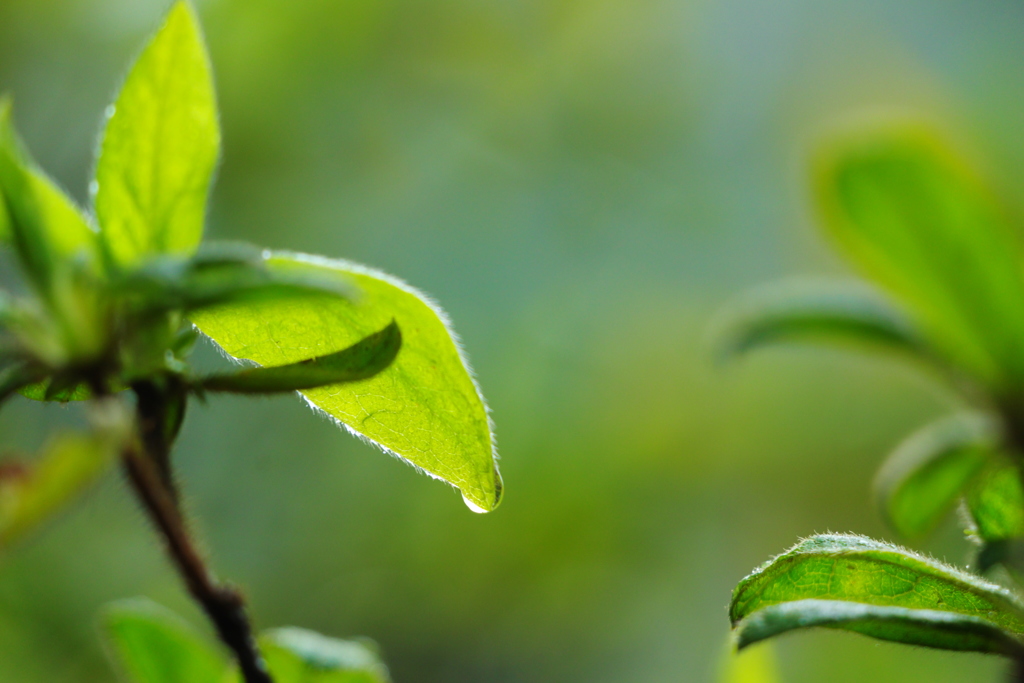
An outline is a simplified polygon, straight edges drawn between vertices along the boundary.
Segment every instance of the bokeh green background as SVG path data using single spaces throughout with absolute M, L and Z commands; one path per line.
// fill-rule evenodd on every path
M 871 474 L 900 437 L 953 405 L 933 383 L 894 362 L 829 351 L 797 349 L 766 352 L 730 368 L 714 368 L 704 342 L 710 318 L 729 297 L 757 283 L 796 274 L 849 275 L 815 232 L 803 182 L 803 154 L 822 128 L 867 106 L 910 108 L 947 129 L 984 162 L 1006 193 L 1024 196 L 1024 5 L 1016 0 L 301 0 L 209 0 L 199 3 L 218 78 L 226 149 L 209 217 L 211 236 L 351 258 L 397 274 L 443 301 L 461 334 L 495 414 L 508 495 L 497 513 L 473 516 L 454 492 L 345 435 L 295 401 L 215 399 L 190 414 L 178 457 L 189 504 L 219 572 L 245 587 L 260 626 L 297 624 L 337 636 L 367 635 L 380 642 L 397 683 L 712 681 L 727 631 L 725 607 L 734 582 L 763 560 L 814 531 L 852 531 L 890 538 L 869 497 Z M 113 476 L 45 533 L 0 559 L 0 682 L 9 683 L 112 682 L 95 630 L 95 612 L 111 599 L 145 593 L 200 622 L 118 476 Z M 132 56 L 158 21 L 166 3 L 148 0 L 0 0 L 0 90 L 14 94 L 18 124 L 42 164 L 82 200 L 102 111 Z M 911 650 L 842 634 L 812 633 L 780 640 L 778 654 L 785 682 L 996 681 L 1001 664 L 992 658 Z M 17 401 L 0 418 L 3 447 L 30 446 L 76 411 Z M 943 558 L 963 562 L 965 548 L 952 522 L 926 548 Z

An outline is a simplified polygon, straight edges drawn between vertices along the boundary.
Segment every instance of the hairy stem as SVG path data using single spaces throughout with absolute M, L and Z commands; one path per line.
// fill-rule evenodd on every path
M 192 597 L 198 602 L 213 624 L 221 640 L 234 653 L 246 683 L 273 683 L 255 641 L 242 596 L 236 589 L 219 584 L 214 578 L 192 540 L 178 501 L 170 464 L 170 446 L 183 414 L 183 405 L 171 404 L 172 414 L 156 387 L 137 387 L 140 442 L 126 450 L 123 457 L 124 467 L 129 481 L 150 518 L 163 538 L 168 552 Z

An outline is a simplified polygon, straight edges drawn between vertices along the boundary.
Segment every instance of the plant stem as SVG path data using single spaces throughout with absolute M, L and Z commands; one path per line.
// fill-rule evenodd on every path
M 234 653 L 246 683 L 273 683 L 255 643 L 251 626 L 245 612 L 244 602 L 239 592 L 229 587 L 218 584 L 209 571 L 189 535 L 186 524 L 174 496 L 165 484 L 165 477 L 153 459 L 137 448 L 129 448 L 124 455 L 124 466 L 128 478 L 143 506 L 165 541 L 167 549 L 190 593 L 201 606 L 214 625 L 220 638 Z

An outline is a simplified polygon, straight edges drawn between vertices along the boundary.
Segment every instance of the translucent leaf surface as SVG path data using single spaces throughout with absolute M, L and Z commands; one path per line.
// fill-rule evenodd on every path
M 283 366 L 254 368 L 237 372 L 207 376 L 196 381 L 196 386 L 205 391 L 219 391 L 237 393 L 264 393 L 287 392 L 321 387 L 327 385 L 364 380 L 384 370 L 396 357 L 401 345 L 401 334 L 396 324 L 393 323 L 384 329 L 339 352 Z
M 501 484 L 486 407 L 443 314 L 421 294 L 391 277 L 350 263 L 291 254 L 277 254 L 267 264 L 281 272 L 309 273 L 356 285 L 362 293 L 357 301 L 323 297 L 247 303 L 213 308 L 195 313 L 192 321 L 229 354 L 268 366 L 281 365 L 335 352 L 353 344 L 395 320 L 403 335 L 402 349 L 394 363 L 378 375 L 364 381 L 303 391 L 308 401 L 359 434 L 431 474 L 458 487 L 471 507 L 486 511 L 495 508 L 501 497 Z
M 721 318 L 716 336 L 719 354 L 726 359 L 769 344 L 784 342 L 828 343 L 877 348 L 934 361 L 932 352 L 904 316 L 874 293 L 863 287 L 830 283 L 793 282 L 756 290 L 733 304 Z
M 808 599 L 774 605 L 755 612 L 736 626 L 737 645 L 741 648 L 792 630 L 819 627 L 823 627 L 856 632 L 878 639 L 942 649 L 1015 655 L 1024 652 L 1024 646 L 1017 636 L 1007 632 L 987 620 L 946 611 L 885 606 L 834 600 Z
M 998 430 L 991 421 L 979 415 L 963 414 L 948 418 L 927 426 L 911 436 L 899 446 L 880 471 L 875 484 L 885 517 L 892 527 L 906 537 L 918 537 L 930 531 L 969 489 L 971 484 L 993 458 L 999 442 Z
M 747 643 L 793 628 L 831 624 L 875 637 L 937 648 L 993 651 L 993 642 L 1006 643 L 1016 642 L 1024 632 L 1024 608 L 1010 591 L 968 573 L 892 545 L 859 536 L 823 535 L 809 538 L 759 568 L 735 588 L 729 615 L 734 626 L 748 632 Z M 907 612 L 843 609 L 830 607 L 833 600 L 875 608 L 897 608 Z M 780 606 L 809 600 L 816 601 L 803 613 L 801 607 Z M 906 614 L 919 611 L 940 612 L 947 616 Z M 1001 630 L 999 638 L 980 639 L 983 632 L 991 634 Z M 962 630 L 964 638 L 957 640 L 954 634 Z
M 179 617 L 170 611 L 148 600 L 139 598 L 119 602 L 107 607 L 101 617 L 101 625 L 116 666 L 123 673 L 126 683 L 222 683 L 227 663 L 204 639 Z
M 196 18 L 188 2 L 180 1 L 174 4 L 165 22 L 134 64 L 109 115 L 97 165 L 94 189 L 96 213 L 108 252 L 115 264 L 130 265 L 160 253 L 191 253 L 201 241 L 208 190 L 219 152 L 220 137 L 215 98 L 209 62 Z
M 818 195 L 828 229 L 855 262 L 910 307 L 932 342 L 978 378 L 1000 389 L 1024 377 L 1024 270 L 1021 266 L 1020 236 L 977 174 L 927 130 L 907 125 L 863 128 L 835 145 L 819 157 L 817 180 Z
M 387 669 L 379 659 L 375 650 L 367 642 L 336 640 L 304 629 L 289 627 L 272 630 L 261 636 L 259 644 L 275 683 L 391 683 Z

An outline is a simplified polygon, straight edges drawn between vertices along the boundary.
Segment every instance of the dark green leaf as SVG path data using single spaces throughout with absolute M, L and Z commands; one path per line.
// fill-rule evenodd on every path
M 819 627 L 851 631 L 879 639 L 940 649 L 994 653 L 1012 656 L 1024 654 L 1024 645 L 1018 636 L 1009 633 L 983 618 L 968 616 L 949 611 L 883 606 L 837 600 L 807 599 L 773 605 L 755 612 L 736 625 L 737 646 L 741 648 L 792 630 Z
M 283 365 L 334 353 L 381 329 L 393 319 L 403 332 L 402 352 L 386 370 L 362 382 L 303 391 L 309 402 L 373 442 L 459 488 L 473 509 L 492 510 L 500 501 L 501 485 L 486 407 L 443 314 L 421 294 L 389 276 L 350 263 L 300 255 L 278 254 L 268 260 L 268 267 L 283 274 L 332 278 L 342 285 L 354 285 L 362 292 L 356 301 L 325 297 L 235 304 L 200 311 L 192 316 L 194 323 L 229 354 L 269 366 Z
M 180 0 L 173 5 L 164 24 L 134 64 L 111 110 L 98 159 L 94 189 L 96 211 L 109 257 L 116 265 L 131 266 L 158 254 L 190 254 L 201 241 L 208 190 L 219 152 L 220 134 L 210 66 L 197 20 L 188 2 Z
M 1024 378 L 1024 274 L 1020 236 L 982 179 L 930 132 L 911 125 L 862 128 L 820 155 L 817 166 L 817 194 L 827 227 L 849 256 L 861 267 L 908 306 L 933 345 L 981 381 L 998 390 L 1019 384 Z
M 203 391 L 242 393 L 264 393 L 289 392 L 363 380 L 379 373 L 394 361 L 401 346 L 401 334 L 397 325 L 393 322 L 384 329 L 339 352 L 282 366 L 254 368 L 237 372 L 209 376 L 198 379 L 195 385 Z
M 113 658 L 124 676 L 126 683 L 222 683 L 227 664 L 219 654 L 206 644 L 205 640 L 174 613 L 146 599 L 140 598 L 118 602 L 107 607 L 102 615 L 101 622 Z
M 904 536 L 918 537 L 930 531 L 969 489 L 971 484 L 994 457 L 1000 442 L 999 429 L 988 419 L 979 415 L 961 413 L 927 426 L 910 437 L 899 446 L 880 471 L 875 484 L 884 515 L 891 526 Z
M 832 618 L 836 628 L 848 628 L 874 637 L 939 648 L 992 651 L 993 643 L 1015 643 L 1024 633 L 1024 607 L 1010 591 L 968 573 L 892 545 L 859 536 L 823 535 L 809 538 L 761 567 L 741 582 L 735 590 L 729 612 L 733 625 L 748 631 L 748 642 L 803 625 L 800 607 L 784 609 L 777 606 L 809 600 L 827 602 L 808 611 L 806 626 L 816 626 Z M 849 610 L 845 613 L 827 609 L 834 600 L 874 608 L 898 608 L 909 613 Z M 980 637 L 997 629 L 1004 634 L 995 640 Z M 946 621 L 939 623 L 938 618 L 920 611 L 944 613 Z M 775 608 L 752 622 L 747 622 L 767 608 Z M 952 635 L 959 629 L 964 634 L 960 640 Z
M 720 355 L 724 360 L 770 344 L 782 342 L 836 343 L 846 345 L 878 348 L 937 363 L 932 351 L 907 319 L 873 292 L 864 288 L 845 284 L 800 282 L 783 284 L 757 290 L 744 297 L 727 309 L 716 335 Z

